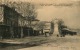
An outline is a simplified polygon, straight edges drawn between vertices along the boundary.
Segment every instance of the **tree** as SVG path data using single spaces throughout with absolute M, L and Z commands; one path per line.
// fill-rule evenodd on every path
M 58 22 L 59 27 L 60 29 L 67 28 L 67 26 L 65 25 L 63 20 L 61 18 Z
M 37 15 L 36 8 L 35 10 L 35 5 L 30 3 L 27 3 L 27 9 L 26 7 L 27 14 L 26 18 L 28 21 L 28 26 L 31 27 L 31 22 L 36 19 Z
M 46 22 L 42 21 L 40 23 L 39 21 L 37 25 L 35 25 L 38 30 L 41 30 L 42 35 L 43 33 L 43 28 L 44 30 L 47 26 L 46 27 Z
M 59 30 L 61 36 L 65 36 L 62 32 L 63 29 L 68 27 L 65 25 L 63 20 L 61 18 L 58 22 L 58 26 Z
M 24 9 L 22 10 L 24 13 L 23 14 L 27 22 L 28 22 L 28 25 L 27 26 L 29 27 L 29 29 L 28 29 L 28 36 L 30 36 L 30 30 L 32 30 L 30 28 L 32 28 L 32 21 L 35 21 L 36 18 L 37 17 L 37 12 L 36 11 L 35 5 L 31 3 L 28 2 L 27 3 L 23 3 L 23 5 L 20 7 Z M 24 7 L 24 8 L 23 7 Z

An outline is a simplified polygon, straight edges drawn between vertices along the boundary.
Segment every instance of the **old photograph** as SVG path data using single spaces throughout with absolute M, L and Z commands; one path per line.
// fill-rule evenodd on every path
M 80 50 L 80 0 L 0 0 L 0 50 Z

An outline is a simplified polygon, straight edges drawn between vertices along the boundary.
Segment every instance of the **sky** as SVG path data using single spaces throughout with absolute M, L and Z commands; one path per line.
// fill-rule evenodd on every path
M 10 1 L 14 1 L 19 2 L 17 1 L 26 2 L 31 2 L 36 4 L 38 8 L 36 11 L 38 12 L 38 14 L 37 18 L 42 21 L 50 21 L 55 19 L 56 18 L 62 19 L 65 23 L 65 25 L 66 25 L 72 28 L 80 28 L 80 21 L 79 23 L 80 19 L 80 0 L 7 0 Z M 54 5 L 48 5 L 50 4 L 56 4 Z M 64 6 L 66 5 L 71 5 L 69 6 Z M 3 2 L 5 1 L 3 0 L 2 0 Z M 41 5 L 42 4 L 44 5 Z

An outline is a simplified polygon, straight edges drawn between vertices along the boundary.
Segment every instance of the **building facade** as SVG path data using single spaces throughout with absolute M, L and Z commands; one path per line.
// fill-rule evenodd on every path
M 28 22 L 26 18 L 27 17 L 24 17 L 19 13 L 16 11 L 14 7 L 10 7 L 6 5 L 0 5 L 0 36 L 1 40 L 3 38 L 21 38 L 26 36 L 30 36 L 34 34 L 32 33 L 36 30 L 33 29 L 34 26 L 28 27 Z M 35 19 L 34 22 L 31 22 L 34 23 L 37 21 Z M 34 25 L 35 24 L 33 24 L 33 25 Z

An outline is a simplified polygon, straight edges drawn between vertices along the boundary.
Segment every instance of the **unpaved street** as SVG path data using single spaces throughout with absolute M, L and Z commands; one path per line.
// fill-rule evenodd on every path
M 51 42 L 44 44 L 39 45 L 41 46 L 37 46 L 26 48 L 16 49 L 19 50 L 34 50 L 32 49 L 37 50 L 80 50 L 80 37 L 78 36 L 67 36 L 65 37 L 49 37 L 52 39 Z

